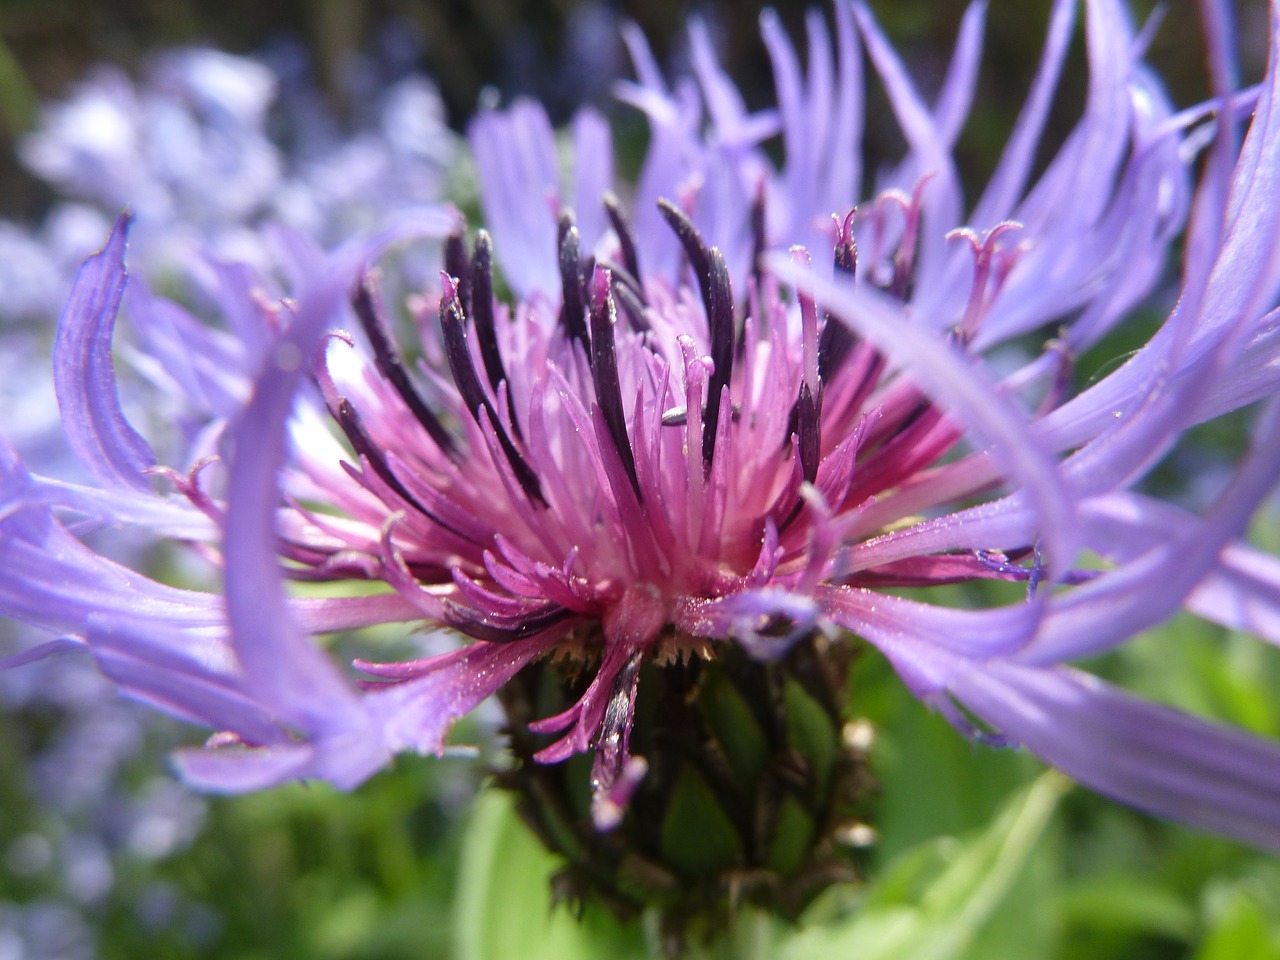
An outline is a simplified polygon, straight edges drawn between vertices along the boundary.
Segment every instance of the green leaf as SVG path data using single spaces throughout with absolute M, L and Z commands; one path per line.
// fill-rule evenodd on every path
M 691 766 L 685 765 L 677 780 L 662 828 L 661 847 L 663 862 L 689 877 L 703 877 L 726 868 L 740 860 L 743 854 L 742 839 L 704 778 Z
M 706 718 L 723 749 L 727 760 L 736 778 L 744 785 L 753 783 L 759 776 L 769 757 L 769 749 L 765 735 L 742 694 L 722 675 L 714 674 L 700 694 Z
M 1280 960 L 1280 937 L 1269 925 L 1261 904 L 1245 889 L 1241 887 L 1233 890 L 1219 909 L 1216 921 L 1207 934 L 1193 960 Z
M 1184 941 L 1191 936 L 1196 924 L 1196 914 L 1190 905 L 1173 891 L 1157 886 L 1144 878 L 1121 873 L 1106 875 L 1091 875 L 1059 894 L 1059 906 L 1068 922 L 1091 928 L 1128 933 L 1149 934 Z
M 879 887 L 881 895 L 869 898 L 848 920 L 804 931 L 787 941 L 780 955 L 785 960 L 850 956 L 865 960 L 948 960 L 965 956 L 985 926 L 1016 890 L 1055 808 L 1070 783 L 1065 777 L 1051 770 L 1017 795 L 984 832 L 965 842 L 954 843 L 946 866 L 917 897 L 915 890 L 924 860 L 934 858 L 944 847 L 933 843 L 925 854 L 910 854 L 901 866 L 892 864 Z M 896 901 L 886 891 L 907 895 L 907 899 Z M 902 868 L 909 874 L 905 882 L 894 875 Z
M 784 691 L 788 739 L 791 744 L 813 767 L 818 790 L 823 791 L 828 783 L 837 752 L 837 732 L 827 711 L 794 679 L 788 678 Z
M 638 925 L 622 925 L 600 907 L 587 906 L 579 919 L 566 905 L 552 905 L 550 881 L 562 863 L 545 850 L 519 819 L 509 794 L 492 788 L 480 793 L 464 840 L 453 921 L 457 960 L 571 960 L 602 956 L 623 959 L 648 957 Z
M 0 123 L 11 133 L 24 132 L 33 126 L 38 110 L 37 97 L 33 86 L 8 46 L 0 41 Z
M 799 868 L 811 850 L 817 827 L 812 817 L 795 797 L 787 794 L 779 804 L 768 861 L 769 868 L 786 877 Z
M 853 688 L 858 715 L 870 721 L 876 730 L 872 767 L 880 784 L 870 818 L 880 838 L 875 851 L 877 864 L 885 863 L 933 838 L 968 834 L 986 827 L 1010 794 L 1030 783 L 1042 767 L 1022 751 L 989 748 L 964 739 L 942 718 L 921 708 L 919 700 L 903 685 L 883 658 L 869 656 L 857 658 Z

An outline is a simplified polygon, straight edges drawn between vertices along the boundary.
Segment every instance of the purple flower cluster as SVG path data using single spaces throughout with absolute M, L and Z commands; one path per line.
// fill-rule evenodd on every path
M 778 90 L 778 108 L 750 114 L 696 24 L 691 32 L 694 78 L 669 86 L 637 31 L 624 35 L 639 79 L 619 91 L 650 120 L 649 148 L 635 186 L 615 183 L 608 125 L 591 111 L 575 119 L 567 188 L 547 114 L 530 101 L 482 114 L 469 131 L 487 227 L 468 244 L 462 219 L 449 209 L 414 209 L 327 254 L 301 233 L 282 233 L 288 296 L 246 271 L 225 291 L 226 327 L 212 327 L 125 277 L 127 218 L 82 270 L 59 327 L 54 374 L 68 442 L 94 483 L 82 486 L 34 475 L 7 448 L 0 471 L 0 611 L 63 636 L 24 656 L 83 646 L 125 692 L 219 732 L 177 761 L 191 783 L 234 792 L 307 777 L 353 787 L 402 751 L 441 752 L 451 725 L 538 657 L 573 658 L 595 677 L 573 707 L 532 727 L 562 737 L 538 756 L 549 764 L 592 751 L 596 823 L 613 824 L 646 767 L 628 748 L 640 668 L 649 659 L 712 658 L 725 642 L 771 657 L 814 631 L 846 631 L 878 647 L 920 699 L 972 736 L 1024 746 L 1103 794 L 1268 848 L 1280 848 L 1280 745 L 1133 698 L 1067 663 L 1115 646 L 1180 609 L 1280 642 L 1280 564 L 1239 539 L 1280 474 L 1280 408 L 1268 401 L 1226 489 L 1199 515 L 1135 489 L 1186 428 L 1275 395 L 1280 278 L 1280 68 L 1280 5 L 1271 5 L 1272 62 L 1259 89 L 1238 91 L 1224 5 L 1202 2 L 1214 100 L 1178 113 L 1141 59 L 1146 40 L 1116 0 L 1084 3 L 1089 85 L 1082 117 L 1038 176 L 1035 160 L 1075 26 L 1076 0 L 1057 0 L 1032 90 L 987 187 L 968 205 L 951 153 L 973 101 L 986 5 L 969 8 L 940 95 L 926 102 L 863 3 L 836 3 L 834 37 L 819 13 L 808 18 L 807 66 L 771 14 L 761 22 Z M 122 413 L 110 345 L 122 301 L 146 353 L 184 408 L 202 410 L 207 421 L 180 470 L 164 466 Z M 224 582 L 216 593 L 166 586 L 93 551 L 77 532 L 108 521 L 195 544 Z M 367 679 L 352 681 L 313 636 L 377 624 L 423 621 L 451 626 L 470 642 L 426 660 L 355 664 Z M 1168 319 L 1126 363 L 1075 392 L 1070 367 L 1152 292 L 1177 237 L 1186 236 L 1179 299 Z M 406 358 L 368 265 L 412 235 L 446 240 L 440 285 L 408 302 L 420 339 Z M 909 148 L 899 165 L 870 176 L 860 166 L 865 51 Z M 1014 602 L 977 611 L 931 604 L 897 589 L 986 580 L 1020 583 Z M 286 590 L 287 580 L 349 584 L 315 597 Z M 785 161 L 775 168 L 762 146 L 780 135 Z M 1055 338 L 1031 356 L 1024 344 L 1048 329 Z
M 302 66 L 287 72 L 278 55 L 267 62 L 205 49 L 180 49 L 155 55 L 143 82 L 134 83 L 115 67 L 98 66 L 64 100 L 44 107 L 38 128 L 20 144 L 21 160 L 60 197 L 39 225 L 0 222 L 0 403 L 7 435 L 30 467 L 61 476 L 82 476 L 67 448 L 46 363 L 52 327 L 84 255 L 99 245 L 123 206 L 134 209 L 130 269 L 157 286 L 218 291 L 221 278 L 236 273 L 227 258 L 268 263 L 261 222 L 281 218 L 328 240 L 377 221 L 390 210 L 437 198 L 457 140 L 442 124 L 442 106 L 430 82 L 411 75 L 387 86 L 371 75 L 364 94 L 374 124 L 349 135 L 337 128 Z M 0 955 L 87 957 L 95 953 L 94 917 L 130 888 L 137 863 L 172 857 L 189 846 L 202 826 L 205 802 L 155 769 L 157 761 L 180 737 L 178 724 L 161 725 L 142 705 L 123 701 L 86 657 L 78 663 L 53 662 L 0 674 L 0 712 L 8 714 L 10 736 L 26 756 L 10 794 L 25 801 L 6 811 L 6 831 L 0 831 L 0 855 L 10 876 L 44 894 L 0 907 Z M 154 883 L 143 888 L 139 907 L 157 927 L 170 922 L 202 937 L 213 921 L 207 907 L 179 900 Z M 173 408 L 157 411 L 135 395 L 131 408 L 152 435 L 175 421 Z M 113 555 L 146 565 L 149 539 L 141 534 L 113 544 Z M 38 631 L 0 621 L 0 649 L 10 649 Z M 160 390 L 169 389 L 161 368 L 141 362 Z M 130 773 L 150 770 L 155 773 L 141 784 Z M 189 425 L 204 425 L 198 412 Z
M 137 219 L 131 262 L 151 279 L 199 275 L 203 259 L 246 261 L 265 268 L 272 262 L 263 224 L 284 221 L 328 243 L 371 225 L 397 208 L 438 200 L 457 140 L 443 123 L 444 107 L 432 83 L 413 74 L 362 94 L 371 101 L 368 126 L 349 135 L 339 129 L 299 67 L 230 54 L 207 48 L 182 48 L 156 54 L 143 81 L 134 82 L 117 66 L 100 64 L 65 99 L 44 107 L 37 129 L 22 141 L 19 152 L 25 165 L 61 198 L 37 229 L 0 221 L 0 318 L 28 319 L 58 313 L 77 265 L 100 241 L 121 209 L 129 208 Z

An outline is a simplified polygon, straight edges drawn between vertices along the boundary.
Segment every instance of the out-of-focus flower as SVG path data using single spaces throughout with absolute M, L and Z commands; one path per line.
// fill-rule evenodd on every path
M 68 195 L 98 199 L 113 207 L 133 206 L 145 219 L 186 217 L 198 223 L 210 219 L 242 219 L 264 203 L 281 176 L 279 157 L 266 136 L 265 120 L 274 91 L 274 78 L 268 69 L 251 61 L 210 50 L 192 50 L 162 56 L 147 86 L 138 89 L 119 68 L 104 66 L 80 85 L 75 97 L 47 109 L 41 129 L 24 143 L 24 160 L 35 171 Z
M 366 87 L 369 122 L 351 133 L 333 120 L 301 68 L 286 79 L 257 59 L 194 48 L 158 54 L 144 81 L 134 85 L 117 67 L 99 67 L 66 100 L 46 107 L 38 130 L 23 143 L 23 159 L 61 198 L 38 226 L 0 222 L 0 401 L 6 433 L 27 464 L 46 473 L 82 478 L 63 438 L 54 389 L 44 362 L 56 319 L 84 255 L 97 247 L 122 208 L 130 207 L 136 218 L 130 267 L 140 281 L 196 299 L 218 295 L 221 276 L 236 275 L 238 259 L 265 268 L 270 261 L 261 228 L 265 221 L 288 221 L 328 241 L 377 222 L 391 210 L 437 198 L 457 138 L 443 126 L 443 111 L 431 83 L 418 76 Z M 9 952 L 35 956 L 45 947 L 70 957 L 73 941 L 92 954 L 93 940 L 78 913 L 92 914 L 129 888 L 132 864 L 170 857 L 189 846 L 203 822 L 204 800 L 159 777 L 141 787 L 132 774 L 168 751 L 178 734 L 137 704 L 125 702 L 89 663 L 50 663 L 0 676 L 0 703 L 14 721 L 12 735 L 28 754 L 28 765 L 12 788 L 40 813 L 10 809 L 0 853 L 11 873 L 38 881 L 50 900 L 31 904 L 0 925 L 17 939 Z M 151 430 L 173 424 L 201 428 L 175 410 L 135 403 L 131 408 Z M 329 123 L 304 133 L 299 118 L 276 104 L 309 99 L 308 118 Z M 77 920 L 56 937 L 47 935 L 54 899 Z M 126 554 L 131 563 L 148 564 L 145 538 L 132 537 Z M 0 642 L 10 648 L 19 632 L 0 623 Z
M 292 297 L 273 300 L 247 272 L 228 279 L 223 330 L 132 284 L 127 306 L 153 376 L 207 421 L 181 469 L 164 468 L 122 412 L 109 345 L 125 289 L 126 218 L 81 272 L 59 329 L 54 375 L 70 446 L 96 483 L 80 486 L 36 476 L 5 452 L 0 610 L 64 636 L 25 656 L 84 645 L 123 690 L 219 733 L 177 761 L 190 782 L 234 792 L 307 777 L 353 787 L 402 750 L 442 752 L 453 721 L 530 669 L 548 669 L 555 697 L 528 690 L 533 733 L 559 735 L 534 758 L 548 765 L 591 754 L 591 818 L 608 832 L 659 783 L 673 806 L 699 810 L 718 801 L 711 773 L 669 784 L 660 769 L 683 744 L 670 722 L 642 756 L 632 748 L 647 676 L 679 664 L 709 673 L 746 651 L 783 672 L 754 679 L 763 700 L 782 700 L 798 778 L 830 786 L 840 749 L 825 713 L 769 691 L 833 662 L 841 630 L 878 647 L 916 694 L 970 737 L 1026 747 L 1105 795 L 1265 847 L 1280 848 L 1280 746 L 1133 697 L 1065 664 L 1117 645 L 1182 608 L 1280 642 L 1280 565 L 1238 539 L 1280 470 L 1280 409 L 1269 403 L 1227 488 L 1201 516 L 1134 490 L 1186 428 L 1275 394 L 1280 212 L 1279 4 L 1272 4 L 1273 61 L 1259 90 L 1236 92 L 1225 9 L 1203 2 L 1215 101 L 1178 114 L 1141 60 L 1144 39 L 1114 0 L 1085 3 L 1089 87 L 1083 117 L 1037 178 L 1036 153 L 1073 30 L 1077 4 L 1054 3 L 1043 61 L 999 165 L 976 203 L 966 206 L 950 153 L 973 100 L 985 5 L 970 7 L 939 98 L 925 103 L 863 4 L 836 4 L 834 42 L 819 13 L 810 16 L 807 70 L 773 16 L 761 23 L 778 85 L 778 108 L 749 114 L 695 24 L 691 37 L 695 78 L 669 87 L 637 33 L 626 34 L 639 80 L 620 89 L 651 121 L 650 147 L 634 189 L 615 185 L 608 127 L 589 111 L 572 124 L 573 170 L 565 187 L 547 115 L 529 101 L 482 115 L 469 132 L 488 228 L 468 251 L 455 213 L 418 209 L 326 255 L 300 234 L 286 234 Z M 89 549 L 71 522 L 128 524 L 201 547 L 224 583 L 212 594 L 159 584 Z M 423 336 L 417 365 L 399 352 L 368 264 L 410 234 L 448 238 L 440 287 L 410 302 Z M 354 684 L 311 637 L 379 622 L 446 623 L 471 640 L 454 651 L 410 662 L 356 664 L 372 680 Z M 1120 323 L 1151 289 L 1185 227 L 1180 299 L 1165 323 L 1125 365 L 1074 393 L 1070 361 Z M 909 150 L 859 207 L 863 48 L 884 86 Z M 790 825 L 819 846 L 839 816 L 795 803 L 814 823 L 789 819 L 783 796 L 763 841 L 749 822 L 703 838 L 737 868 L 797 869 L 774 842 Z M 938 606 L 892 590 L 982 580 L 1021 584 L 1016 601 L 978 611 Z M 285 579 L 350 584 L 348 593 L 292 597 Z M 722 737 L 725 767 L 748 769 L 757 746 Z M 760 145 L 778 134 L 786 159 L 776 170 Z M 327 333 L 350 301 L 357 333 Z M 692 672 L 672 702 L 710 693 Z M 1055 338 L 1029 359 L 1020 346 L 1047 328 Z M 1203 175 L 1193 190 L 1192 163 L 1208 142 Z M 680 854 L 663 825 L 651 845 Z M 515 301 L 498 300 L 495 264 Z M 1238 119 L 1255 111 L 1241 146 Z
M 131 266 L 153 280 L 174 274 L 186 282 L 201 258 L 251 263 L 265 270 L 273 259 L 261 228 L 270 221 L 290 224 L 329 244 L 404 207 L 438 200 L 456 139 L 444 124 L 443 107 L 432 83 L 419 76 L 406 76 L 370 93 L 369 126 L 348 135 L 326 112 L 316 91 L 291 75 L 287 103 L 307 102 L 308 109 L 295 114 L 273 109 L 282 83 L 267 63 L 206 48 L 171 50 L 156 56 L 144 82 L 134 84 L 120 68 L 103 64 L 82 81 L 67 100 L 45 107 L 39 127 L 20 146 L 24 162 L 63 198 L 37 231 L 1 223 L 0 242 L 9 253 L 0 267 L 0 316 L 24 318 L 52 316 L 60 310 L 76 265 L 95 247 L 121 209 L 129 208 L 136 218 Z

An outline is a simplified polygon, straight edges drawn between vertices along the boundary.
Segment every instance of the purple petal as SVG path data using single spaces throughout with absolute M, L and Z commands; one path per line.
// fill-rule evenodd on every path
M 443 236 L 451 225 L 449 218 L 433 214 L 418 218 L 410 215 L 370 238 L 358 238 L 325 260 L 300 293 L 292 323 L 268 353 L 264 371 L 259 375 L 250 401 L 233 430 L 225 537 L 226 601 L 234 648 L 253 696 L 302 730 L 320 734 L 367 728 L 367 721 L 354 692 L 327 658 L 299 628 L 289 611 L 276 551 L 275 519 L 281 499 L 278 481 L 286 453 L 285 423 L 325 328 L 349 294 L 365 265 L 380 253 L 385 245 L 415 231 L 420 235 Z
M 1086 674 L 1066 669 L 1044 670 L 995 661 L 956 673 L 948 687 L 958 701 L 1000 732 L 1094 790 L 1142 809 L 1280 852 L 1280 745 L 1232 729 L 1203 721 L 1169 708 L 1136 700 Z
M 290 600 L 291 610 L 304 630 L 312 634 L 347 631 L 381 624 L 414 621 L 423 618 L 420 609 L 399 595 L 393 593 L 368 596 L 323 597 L 294 598 Z
M 518 100 L 507 111 L 484 111 L 469 126 L 468 133 L 481 186 L 481 198 L 486 222 L 494 240 L 494 250 L 504 274 L 516 294 L 524 300 L 537 291 L 557 299 L 560 283 L 556 246 L 557 218 L 553 205 L 559 203 L 560 191 L 553 132 L 543 106 L 529 100 Z
M 655 91 L 665 94 L 667 90 L 659 67 L 642 29 L 633 21 L 626 21 L 622 26 L 621 31 L 640 84 Z
M 1072 35 L 1077 4 L 1074 0 L 1055 0 L 1049 23 L 1044 52 L 1029 94 L 994 172 L 982 197 L 975 208 L 972 221 L 980 227 L 1006 220 L 1025 187 L 1059 79 L 1068 46 Z
M 127 421 L 119 403 L 111 348 L 113 331 L 127 279 L 124 261 L 130 218 L 127 214 L 119 217 L 103 250 L 88 259 L 81 268 L 59 322 L 54 354 L 54 377 L 59 406 L 71 448 L 85 469 L 103 485 L 146 491 L 151 487 L 143 472 L 156 461 L 148 444 Z
M 250 368 L 243 345 L 222 332 L 204 325 L 178 304 L 155 296 L 145 283 L 138 282 L 130 289 L 129 298 L 132 322 L 145 346 L 146 359 L 156 365 L 153 377 L 168 387 L 177 403 L 184 397 L 201 413 L 219 417 L 232 417 L 243 405 L 248 392 Z
M 1205 520 L 1174 531 L 1156 547 L 1117 570 L 1073 590 L 1055 602 L 1037 639 L 1022 656 L 1026 662 L 1042 664 L 1071 659 L 1106 649 L 1175 613 L 1196 584 L 1214 567 L 1223 548 L 1239 536 L 1256 508 L 1280 480 L 1280 401 L 1273 401 L 1259 429 L 1253 450 Z
M 1072 499 L 1054 463 L 1021 414 L 985 377 L 935 334 L 911 325 L 886 300 L 821 277 L 796 265 L 782 255 L 771 255 L 766 262 L 771 273 L 807 292 L 911 372 L 916 380 L 969 430 L 990 446 L 989 453 L 1021 490 L 1021 494 L 1036 511 L 1053 575 L 1063 575 L 1072 565 L 1076 547 L 1070 514 Z
M 30 664 L 50 657 L 54 657 L 74 652 L 81 652 L 85 649 L 83 643 L 67 638 L 60 638 L 53 640 L 47 641 L 13 655 L 0 659 L 0 670 L 6 670 Z
M 742 645 L 754 656 L 763 660 L 774 659 L 783 655 L 797 642 L 812 634 L 816 630 L 831 631 L 826 619 L 827 612 L 815 599 L 784 589 L 766 588 L 732 594 L 719 600 L 701 601 L 685 601 L 671 619 L 679 629 L 694 636 L 732 640 Z
M 220 598 L 215 595 L 178 589 L 156 582 L 93 552 L 61 526 L 45 506 L 22 510 L 0 521 L 0 565 L 6 573 L 0 579 L 0 614 L 53 632 L 79 634 L 90 615 L 98 614 L 166 622 L 176 627 L 211 627 L 222 619 Z
M 86 639 L 102 672 L 128 694 L 174 716 L 218 730 L 231 730 L 250 743 L 278 743 L 288 737 L 269 711 L 246 695 L 224 638 L 195 635 L 163 621 L 133 621 L 99 616 L 90 618 Z
M 200 749 L 182 749 L 174 754 L 174 765 L 184 781 L 197 789 L 223 793 L 245 793 L 279 785 L 310 776 L 314 767 L 314 748 L 308 744 L 280 744 L 269 747 L 227 746 L 216 750 Z
M 936 126 L 933 115 L 924 103 L 907 70 L 864 2 L 858 0 L 852 7 L 870 59 L 880 77 L 896 119 L 912 152 L 892 184 L 910 193 L 927 176 L 923 194 L 924 227 L 920 232 L 915 278 L 917 294 L 941 293 L 940 273 L 947 259 L 946 231 L 961 225 L 962 205 L 958 176 L 948 152 L 951 144 L 944 139 L 945 133 Z M 934 319 L 935 310 L 929 307 L 921 311 L 924 317 Z
M 696 16 L 690 20 L 689 35 L 693 65 L 711 121 L 720 140 L 732 147 L 753 143 L 756 135 L 745 133 L 748 118 L 746 106 L 738 90 L 718 64 L 705 22 Z
M 379 718 L 387 745 L 393 750 L 413 750 L 423 753 L 441 753 L 449 730 L 459 718 L 470 712 L 509 680 L 521 669 L 552 646 L 556 638 L 554 630 L 551 635 L 501 643 L 473 642 L 463 650 L 414 664 L 414 678 L 374 689 L 368 694 L 369 706 Z
M 1252 633 L 1273 644 L 1280 645 L 1280 559 L 1235 541 L 1223 549 L 1216 564 L 1196 586 L 1186 600 L 1186 607 L 1205 619 L 1236 630 Z M 1172 505 L 1133 494 L 1118 494 L 1088 503 L 1087 508 L 1091 530 L 1087 540 L 1093 548 L 1117 562 L 1125 563 L 1159 546 L 1172 531 L 1190 528 L 1198 522 L 1198 518 Z
M 926 647 L 938 654 L 938 687 L 945 686 L 946 670 L 957 655 L 968 661 L 986 661 L 992 658 L 1016 654 L 1033 634 L 1043 613 L 1044 603 L 1038 598 L 1025 603 L 983 610 L 972 610 L 937 606 L 881 593 L 866 588 L 823 588 L 815 597 L 828 616 L 841 626 L 875 644 L 892 659 Z
M 1280 645 L 1280 559 L 1237 543 L 1228 546 L 1222 553 L 1219 567 L 1199 583 L 1187 600 L 1187 606 L 1200 616 L 1233 629 L 1252 633 L 1275 645 Z
M 613 148 L 611 131 L 606 120 L 599 112 L 585 107 L 575 115 L 572 124 L 575 163 L 573 189 L 573 200 L 577 222 L 585 251 L 590 252 L 604 233 L 606 224 L 603 197 L 613 186 Z
M 1186 387 L 1188 415 L 1205 401 L 1224 369 L 1234 368 L 1233 376 L 1249 378 L 1249 370 L 1237 369 L 1246 345 L 1275 321 L 1269 313 L 1280 285 L 1280 159 L 1280 71 L 1272 64 L 1232 179 L 1222 238 L 1203 289 L 1190 285 L 1170 320 L 1147 346 L 1119 370 L 1045 418 L 1046 439 L 1060 449 L 1075 446 L 1101 431 L 1116 410 L 1132 409 L 1147 397 L 1163 365 L 1173 362 L 1193 385 Z M 1204 264 L 1191 263 L 1187 270 L 1189 282 L 1205 278 Z M 1280 39 L 1280 10 L 1272 9 L 1272 36 Z M 1265 362 L 1265 351 L 1253 353 L 1254 362 Z
M 980 62 L 986 21 L 987 0 L 972 0 L 962 19 L 959 34 L 938 99 L 934 107 L 934 120 L 941 141 L 950 146 L 958 136 L 971 109 Z
M 771 59 L 785 150 L 785 185 L 775 206 L 785 207 L 786 218 L 770 232 L 818 251 L 826 244 L 822 231 L 831 212 L 846 209 L 859 196 L 861 175 L 860 144 L 863 98 L 860 52 L 849 7 L 842 3 L 835 6 L 837 42 L 834 78 L 829 34 L 819 10 L 810 10 L 806 20 L 809 56 L 807 85 L 802 79 L 798 57 L 775 12 L 766 8 L 760 19 L 761 34 Z
M 1237 120 L 1231 111 L 1220 109 L 1214 140 L 1205 172 L 1198 187 L 1185 242 L 1189 282 L 1198 286 L 1204 280 L 1193 275 L 1208 271 L 1225 225 L 1223 216 L 1231 186 L 1231 173 L 1238 151 Z M 1237 89 L 1239 81 L 1238 67 L 1235 62 L 1232 14 L 1225 4 L 1206 0 L 1200 7 L 1208 55 L 1209 78 L 1213 96 L 1223 101 Z

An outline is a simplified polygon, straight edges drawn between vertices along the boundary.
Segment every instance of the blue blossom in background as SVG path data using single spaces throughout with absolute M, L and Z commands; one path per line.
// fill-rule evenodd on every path
M 121 209 L 129 208 L 137 219 L 131 256 L 134 268 L 154 281 L 170 275 L 188 284 L 201 261 L 248 262 L 266 270 L 274 260 L 261 228 L 270 221 L 292 224 L 328 244 L 368 226 L 402 206 L 439 200 L 455 143 L 433 84 L 412 74 L 364 94 L 371 100 L 369 127 L 348 135 L 326 112 L 298 68 L 291 69 L 286 88 L 267 62 L 204 48 L 165 51 L 155 57 L 144 81 L 136 84 L 116 66 L 102 65 L 79 83 L 68 99 L 45 107 L 38 129 L 21 144 L 22 161 L 62 198 L 36 230 L 0 223 L 0 245 L 8 254 L 0 271 L 3 316 L 18 318 L 46 317 L 60 312 L 76 265 L 98 244 Z M 276 109 L 280 97 L 291 112 Z
M 195 299 L 216 297 L 223 277 L 236 276 L 248 261 L 265 269 L 272 259 L 260 228 L 267 219 L 292 222 L 328 239 L 380 220 L 389 210 L 437 198 L 457 139 L 443 126 L 443 109 L 430 82 L 413 75 L 364 92 L 373 106 L 371 127 L 350 134 L 328 118 L 303 71 L 282 80 L 264 61 L 203 49 L 158 53 L 144 81 L 134 84 L 118 67 L 99 66 L 65 100 L 45 107 L 39 129 L 22 143 L 23 160 L 60 198 L 39 225 L 0 222 L 0 402 L 7 436 L 28 466 L 77 480 L 84 476 L 67 447 L 46 362 L 53 325 L 85 253 L 94 249 L 124 206 L 137 217 L 130 265 L 138 279 Z M 128 703 L 88 662 L 50 662 L 0 675 L 0 700 L 12 719 L 13 743 L 29 750 L 29 766 L 12 786 L 35 810 L 9 809 L 7 842 L 0 851 L 8 876 L 40 893 L 0 906 L 0 955 L 96 956 L 103 914 L 122 890 L 135 890 L 138 868 L 186 851 L 205 822 L 205 802 L 159 771 L 139 782 L 137 771 L 173 746 L 176 732 L 135 703 Z M 211 908 L 154 885 L 129 906 L 148 929 L 181 928 L 191 944 L 211 938 L 221 922 Z M 202 426 L 139 395 L 130 411 L 156 433 L 178 425 L 177 445 L 191 442 L 181 429 Z M 152 563 L 147 537 L 112 537 L 113 554 L 140 566 Z M 311 101 L 312 132 L 292 120 L 284 124 L 276 101 Z M 0 627 L 5 646 L 32 642 L 30 628 L 9 621 Z M 163 389 L 169 384 L 162 370 L 139 357 L 139 368 Z
M 1280 564 L 1239 539 L 1280 472 L 1275 309 L 1280 280 L 1278 5 L 1271 14 L 1273 60 L 1259 89 L 1237 91 L 1225 7 L 1202 3 L 1215 101 L 1179 113 L 1141 59 L 1145 39 L 1118 2 L 1085 3 L 1089 87 L 1082 118 L 1038 176 L 1035 159 L 1078 12 L 1067 0 L 1054 4 L 1041 68 L 999 163 L 976 202 L 963 199 L 951 151 L 972 105 L 986 7 L 970 7 L 938 99 L 926 103 L 863 4 L 836 4 L 834 38 L 818 13 L 809 17 L 807 65 L 771 15 L 761 22 L 778 89 L 777 108 L 749 114 L 696 24 L 691 33 L 694 77 L 669 85 L 637 31 L 625 34 L 638 79 L 619 93 L 650 120 L 651 141 L 636 185 L 615 183 L 609 127 L 589 110 L 571 124 L 572 169 L 565 180 L 546 112 L 528 100 L 480 115 L 469 131 L 486 226 L 468 252 L 456 211 L 413 207 L 327 253 L 303 231 L 277 230 L 285 286 L 249 266 L 222 274 L 219 327 L 126 277 L 127 217 L 81 271 L 59 326 L 53 372 L 68 441 L 92 484 L 37 476 L 7 447 L 2 471 L 0 611 L 61 637 L 12 660 L 83 646 L 127 693 L 218 732 L 177 759 L 188 781 L 232 792 L 308 777 L 354 787 L 402 751 L 443 752 L 451 725 L 532 662 L 574 659 L 591 678 L 570 709 L 530 725 L 561 737 L 539 755 L 548 764 L 592 753 L 595 824 L 616 827 L 647 766 L 629 750 L 640 669 L 651 660 L 714 659 L 731 643 L 767 659 L 816 634 L 849 633 L 879 648 L 918 697 L 970 737 L 1025 747 L 1105 795 L 1267 848 L 1280 849 L 1280 746 L 1137 699 L 1066 664 L 1118 645 L 1183 608 L 1276 643 Z M 1251 446 L 1217 499 L 1199 516 L 1136 489 L 1186 429 L 1263 399 Z M 141 348 L 138 366 L 204 421 L 183 461 L 164 466 L 123 413 L 110 346 L 122 302 Z M 222 589 L 206 593 L 156 582 L 86 546 L 79 528 L 108 522 L 197 545 Z M 390 245 L 414 236 L 446 241 L 440 285 L 410 300 L 422 364 L 402 355 L 370 268 Z M 1073 391 L 1070 366 L 1150 295 L 1177 238 L 1186 238 L 1177 305 L 1149 341 L 1119 368 Z M 359 662 L 355 681 L 312 637 L 377 623 L 445 623 L 471 639 L 452 652 L 408 662 Z M 898 165 L 873 174 L 860 167 L 864 51 L 908 144 Z M 899 589 L 976 581 L 1013 582 L 1018 599 L 980 611 L 935 605 Z M 318 597 L 287 592 L 286 579 L 350 585 Z M 777 136 L 786 159 L 777 169 L 762 147 Z M 1031 334 L 1054 339 L 1028 357 Z

